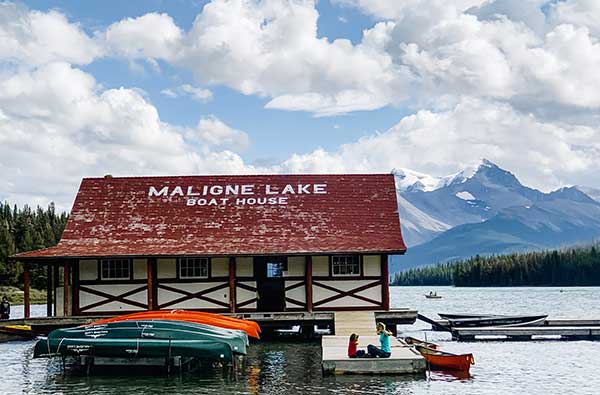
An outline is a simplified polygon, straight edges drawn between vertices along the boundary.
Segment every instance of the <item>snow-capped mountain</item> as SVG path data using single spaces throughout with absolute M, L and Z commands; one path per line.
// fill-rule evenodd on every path
M 600 237 L 600 190 L 578 186 L 561 188 L 548 194 L 522 185 L 513 174 L 484 159 L 479 163 L 455 174 L 444 177 L 435 177 L 404 169 L 394 169 L 398 199 L 398 206 L 403 235 L 409 248 L 405 256 L 392 258 L 392 269 L 411 267 L 464 258 L 476 254 L 483 255 L 561 246 L 581 242 L 588 242 Z

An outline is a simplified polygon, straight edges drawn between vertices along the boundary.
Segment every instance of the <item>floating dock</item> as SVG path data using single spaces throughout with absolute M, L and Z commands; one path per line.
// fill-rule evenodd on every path
M 559 338 L 563 340 L 600 340 L 600 326 L 538 326 L 536 327 L 496 327 L 474 328 L 456 328 L 451 331 L 453 338 L 460 341 L 481 340 L 490 340 L 494 337 L 494 340 L 499 340 L 526 341 L 531 340 L 535 337 L 542 338 Z
M 348 336 L 322 336 L 322 365 L 324 373 L 339 374 L 423 374 L 426 369 L 425 359 L 418 353 L 411 348 L 404 345 L 394 338 L 391 342 L 391 358 L 350 358 L 347 356 Z M 366 349 L 368 344 L 379 345 L 379 336 L 360 336 L 360 349 Z

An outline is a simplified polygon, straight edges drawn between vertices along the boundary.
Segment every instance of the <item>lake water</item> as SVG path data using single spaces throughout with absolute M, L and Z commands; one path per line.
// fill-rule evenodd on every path
M 146 376 L 108 375 L 88 377 L 68 371 L 64 376 L 59 362 L 31 358 L 34 342 L 0 343 L 0 368 L 3 374 L 0 383 L 0 394 L 54 394 L 58 393 L 109 394 L 162 393 L 169 394 L 285 394 L 308 393 L 358 394 L 555 394 L 600 394 L 600 342 L 579 341 L 487 342 L 453 342 L 446 333 L 427 332 L 427 337 L 441 343 L 444 349 L 453 352 L 473 352 L 476 361 L 467 380 L 434 371 L 430 377 L 376 376 L 322 376 L 320 366 L 320 348 L 317 342 L 292 343 L 268 342 L 253 344 L 242 368 L 235 372 L 226 372 L 221 369 L 208 369 L 204 371 L 171 376 L 161 375 Z M 547 313 L 552 318 L 600 318 L 600 288 L 561 288 L 526 288 L 505 288 L 391 287 L 391 306 L 415 308 L 427 316 L 435 317 L 438 312 L 467 313 L 471 312 L 519 314 Z M 422 337 L 428 325 L 417 322 L 416 325 L 398 327 L 405 333 Z M 444 298 L 439 300 L 427 300 L 423 295 L 433 289 Z M 32 315 L 45 315 L 45 306 L 33 306 Z M 19 312 L 16 305 L 13 311 L 15 318 Z

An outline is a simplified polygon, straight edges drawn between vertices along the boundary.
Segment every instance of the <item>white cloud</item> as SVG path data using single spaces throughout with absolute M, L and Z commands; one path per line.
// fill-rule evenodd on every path
M 0 170 L 2 174 L 2 197 L 17 203 L 33 203 L 54 200 L 63 208 L 67 209 L 82 176 L 100 176 L 107 173 L 115 175 L 160 174 L 235 173 L 253 171 L 252 167 L 244 165 L 240 156 L 228 150 L 220 151 L 213 148 L 247 142 L 247 134 L 230 128 L 216 118 L 201 119 L 196 131 L 203 139 L 188 138 L 186 129 L 161 121 L 156 108 L 136 90 L 126 88 L 102 90 L 92 76 L 65 63 L 52 63 L 31 71 L 22 71 L 0 81 Z
M 164 89 L 160 92 L 164 95 L 171 98 L 176 98 L 182 96 L 188 96 L 197 101 L 203 102 L 207 102 L 213 99 L 213 95 L 210 90 L 198 87 L 193 86 L 189 84 L 184 84 L 174 88 L 170 88 Z
M 250 144 L 250 140 L 248 136 L 245 132 L 232 128 L 214 116 L 210 116 L 200 119 L 196 128 L 188 130 L 186 136 L 190 139 L 196 140 L 212 146 L 226 146 L 240 150 L 248 148 Z
M 25 65 L 42 65 L 54 61 L 64 61 L 73 64 L 88 64 L 95 58 L 101 55 L 103 51 L 101 46 L 92 38 L 87 35 L 77 23 L 70 23 L 64 15 L 56 11 L 44 12 L 29 10 L 22 6 L 11 3 L 3 2 L 0 5 L 0 61 Z
M 450 174 L 478 161 L 482 157 L 488 158 L 513 171 L 527 184 L 546 190 L 579 180 L 590 180 L 597 176 L 597 170 L 600 165 L 600 129 L 585 126 L 547 123 L 530 114 L 522 114 L 505 103 L 465 97 L 451 109 L 439 112 L 423 110 L 404 118 L 396 125 L 385 132 L 364 137 L 355 142 L 342 145 L 337 151 L 330 152 L 320 149 L 306 155 L 294 155 L 279 166 L 280 171 L 297 173 L 308 172 L 386 172 L 395 167 L 402 166 L 437 175 Z

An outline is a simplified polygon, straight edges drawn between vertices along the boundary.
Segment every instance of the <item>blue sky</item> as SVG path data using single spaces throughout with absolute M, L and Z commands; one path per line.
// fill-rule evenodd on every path
M 130 1 L 33 1 L 0 3 L 0 111 L 0 199 L 37 205 L 53 201 L 68 209 L 81 178 L 100 175 L 287 173 L 379 173 L 402 167 L 439 177 L 455 173 L 485 157 L 513 172 L 526 184 L 546 191 L 574 183 L 600 188 L 600 83 L 596 70 L 600 69 L 600 7 L 591 0 L 276 0 Z
M 201 116 L 214 115 L 232 127 L 247 131 L 253 144 L 243 153 L 245 159 L 251 163 L 268 164 L 279 163 L 294 153 L 309 152 L 320 147 L 332 151 L 342 143 L 354 141 L 363 136 L 388 129 L 407 113 L 405 109 L 391 106 L 373 111 L 360 111 L 333 117 L 318 117 L 306 112 L 294 112 L 263 108 L 270 99 L 252 95 L 245 95 L 225 86 L 205 86 L 213 92 L 214 99 L 203 104 L 187 96 L 172 98 L 162 95 L 160 91 L 182 84 L 196 84 L 189 70 L 160 61 L 160 72 L 141 61 L 139 68 L 133 68 L 127 59 L 100 59 L 84 67 L 104 88 L 135 87 L 144 90 L 148 98 L 158 109 L 161 119 L 177 125 L 194 126 Z M 30 8 L 42 10 L 59 10 L 71 20 L 80 23 L 82 29 L 91 34 L 125 18 L 136 18 L 149 12 L 168 13 L 183 30 L 189 30 L 196 16 L 208 1 L 152 1 L 137 0 L 119 3 L 119 6 L 107 7 L 104 1 L 26 1 Z M 361 41 L 363 29 L 373 26 L 374 18 L 354 8 L 325 1 L 316 4 L 319 12 L 318 35 L 332 40 L 340 38 L 350 39 L 354 44 Z

